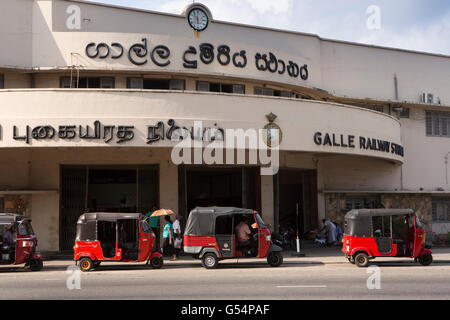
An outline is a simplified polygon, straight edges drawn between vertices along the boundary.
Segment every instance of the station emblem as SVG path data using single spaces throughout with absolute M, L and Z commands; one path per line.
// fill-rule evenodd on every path
M 274 121 L 276 120 L 277 116 L 271 112 L 270 114 L 266 115 L 266 119 L 270 122 L 264 126 L 263 134 L 263 138 L 264 142 L 269 148 L 273 148 L 279 146 L 282 140 L 283 134 L 281 129 Z

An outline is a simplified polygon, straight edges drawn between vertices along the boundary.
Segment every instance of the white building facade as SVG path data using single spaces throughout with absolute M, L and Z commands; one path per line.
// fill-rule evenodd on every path
M 71 251 L 78 215 L 88 211 L 119 211 L 148 212 L 154 207 L 169 208 L 185 216 L 196 206 L 214 205 L 247 207 L 260 211 L 264 219 L 277 229 L 297 223 L 303 233 L 320 227 L 320 219 L 327 217 L 341 224 L 345 213 L 352 208 L 371 207 L 411 208 L 416 210 L 431 232 L 446 236 L 450 230 L 450 90 L 450 57 L 446 56 L 328 40 L 314 35 L 242 25 L 214 20 L 213 13 L 200 4 L 193 4 L 176 15 L 76 1 L 52 0 L 8 0 L 0 2 L 0 12 L 6 13 L 0 23 L 0 211 L 23 213 L 31 218 L 43 251 Z M 245 134 L 248 144 L 237 142 L 221 154 L 219 147 L 230 141 L 226 133 L 232 129 Z M 195 147 L 189 157 L 176 157 L 180 131 Z M 279 129 L 280 143 L 272 146 L 264 135 L 271 128 Z M 256 136 L 258 151 L 250 144 L 252 132 L 263 132 L 263 137 Z

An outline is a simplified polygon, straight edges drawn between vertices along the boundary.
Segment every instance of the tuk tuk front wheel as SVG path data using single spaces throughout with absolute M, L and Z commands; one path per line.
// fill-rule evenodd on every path
M 270 252 L 268 256 L 267 257 L 267 261 L 270 266 L 275 267 L 279 267 L 283 262 L 283 257 L 280 252 Z
M 432 255 L 428 253 L 426 253 L 418 258 L 419 263 L 424 266 L 427 266 L 431 264 L 433 260 Z
M 369 258 L 367 254 L 365 253 L 360 253 L 356 255 L 354 261 L 355 259 L 355 264 L 359 267 L 367 267 L 369 263 Z
M 163 259 L 160 257 L 153 257 L 149 262 L 150 266 L 154 269 L 160 269 L 163 265 Z
M 93 267 L 93 263 L 91 259 L 89 258 L 82 258 L 79 263 L 80 269 L 81 271 L 85 272 L 90 271 Z
M 43 268 L 43 264 L 42 260 L 36 259 L 32 259 L 34 260 L 30 260 L 29 266 L 31 271 L 39 271 Z
M 218 259 L 216 255 L 212 253 L 206 253 L 202 258 L 202 264 L 205 268 L 209 269 L 213 269 L 217 267 L 218 263 Z

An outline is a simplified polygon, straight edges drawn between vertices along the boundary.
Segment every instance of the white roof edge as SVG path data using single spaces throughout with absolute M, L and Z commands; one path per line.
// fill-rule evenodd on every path
M 36 92 L 40 91 L 44 92 L 59 91 L 82 92 L 84 91 L 93 92 L 97 91 L 100 92 L 111 92 L 115 93 L 120 92 L 168 93 L 185 94 L 213 95 L 226 96 L 232 96 L 230 97 L 239 96 L 254 99 L 267 99 L 293 101 L 301 101 L 311 103 L 332 105 L 345 108 L 361 110 L 361 111 L 373 113 L 392 119 L 400 125 L 400 120 L 393 116 L 388 114 L 369 109 L 337 102 L 316 100 L 270 96 L 247 94 L 239 94 L 216 92 L 208 92 L 188 90 L 172 90 L 150 89 L 141 89 L 119 88 L 54 88 L 19 88 L 15 89 L 0 89 L 0 93 L 3 92 Z
M 396 51 L 415 54 L 426 55 L 450 59 L 450 55 L 406 49 L 367 44 L 349 41 L 324 38 L 316 34 L 297 31 L 279 29 L 253 25 L 244 24 L 218 20 L 214 20 L 215 23 L 223 24 L 248 28 L 277 32 L 306 36 L 315 37 L 320 40 L 327 42 L 331 42 L 349 45 L 359 46 L 392 51 Z M 102 3 L 94 1 L 78 0 L 51 0 L 54 1 L 61 1 L 82 3 L 106 7 L 131 11 L 155 14 L 178 18 L 186 18 L 180 14 L 175 14 L 156 11 L 145 9 L 135 8 Z

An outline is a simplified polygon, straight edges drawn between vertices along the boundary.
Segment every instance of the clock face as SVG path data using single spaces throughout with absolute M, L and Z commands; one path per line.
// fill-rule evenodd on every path
M 197 8 L 194 8 L 194 9 L 190 11 L 188 15 L 188 19 L 190 26 L 194 29 L 198 31 L 202 31 L 205 30 L 208 25 L 208 17 L 206 13 L 202 10 Z

